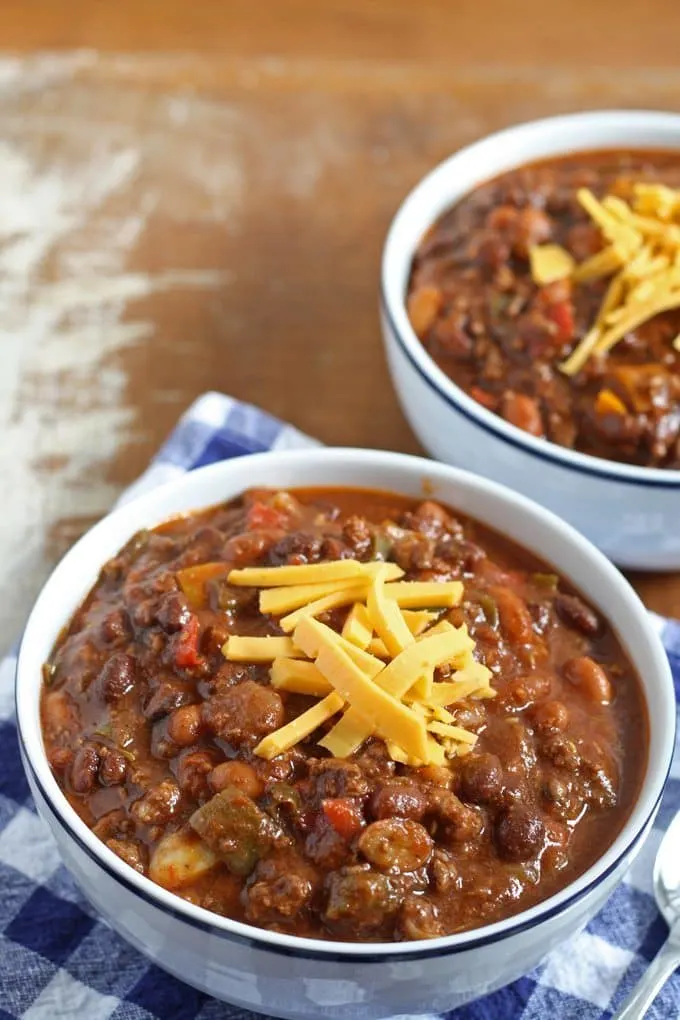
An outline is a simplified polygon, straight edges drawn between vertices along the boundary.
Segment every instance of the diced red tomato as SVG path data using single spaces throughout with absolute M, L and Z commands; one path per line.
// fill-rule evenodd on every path
M 575 325 L 574 320 L 573 309 L 570 302 L 559 302 L 548 306 L 545 313 L 550 320 L 557 326 L 559 338 L 563 341 L 573 337 Z
M 262 502 L 256 502 L 248 509 L 247 516 L 247 523 L 249 530 L 263 530 L 280 529 L 286 527 L 287 519 L 284 514 Z
M 175 639 L 174 653 L 176 665 L 181 668 L 189 668 L 198 665 L 201 660 L 198 648 L 199 632 L 199 622 L 197 616 L 192 615 L 185 626 Z
M 328 822 L 338 834 L 348 841 L 354 838 L 364 825 L 360 807 L 352 800 L 345 798 L 323 800 L 322 805 L 324 814 Z
M 470 387 L 470 396 L 472 396 L 474 400 L 489 410 L 495 410 L 497 404 L 497 400 L 495 396 L 478 386 L 474 385 Z

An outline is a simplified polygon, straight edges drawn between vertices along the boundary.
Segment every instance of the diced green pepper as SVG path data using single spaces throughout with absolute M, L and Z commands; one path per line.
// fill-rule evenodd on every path
M 241 790 L 233 786 L 228 786 L 196 811 L 188 821 L 206 845 L 221 858 L 232 873 L 241 876 L 249 875 L 260 858 L 264 856 L 281 837 L 281 831 L 272 818 L 259 808 L 256 803 Z

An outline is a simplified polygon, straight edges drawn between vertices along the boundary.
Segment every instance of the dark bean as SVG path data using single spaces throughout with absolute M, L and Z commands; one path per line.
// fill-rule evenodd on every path
M 127 614 L 123 609 L 113 611 L 106 616 L 102 623 L 101 628 L 102 635 L 105 641 L 112 644 L 117 642 L 121 642 L 129 637 L 129 626 Z
M 97 679 L 97 688 L 106 703 L 114 703 L 131 690 L 134 685 L 136 677 L 136 663 L 133 657 L 125 653 L 115 653 L 104 665 Z
M 144 706 L 143 714 L 147 720 L 154 722 L 169 714 L 175 709 L 190 702 L 194 696 L 193 692 L 187 687 L 170 682 L 161 682 Z
M 156 611 L 156 617 L 159 625 L 168 634 L 177 633 L 185 627 L 191 618 L 191 614 L 184 595 L 178 592 L 170 592 L 164 595 Z
M 598 635 L 601 629 L 601 622 L 596 613 L 582 601 L 579 597 L 558 592 L 554 600 L 555 611 L 562 622 L 589 637 L 594 637 Z
M 86 744 L 77 751 L 71 769 L 71 787 L 74 792 L 80 794 L 88 794 L 94 790 L 97 780 L 97 774 L 100 762 L 100 755 L 96 747 L 91 744 Z
M 428 802 L 427 792 L 423 787 L 408 781 L 395 779 L 387 782 L 378 787 L 371 798 L 370 811 L 374 818 L 379 819 L 395 817 L 410 818 L 416 820 L 421 819 L 427 810 Z
M 495 836 L 500 855 L 506 860 L 516 862 L 525 861 L 534 858 L 543 846 L 545 837 L 545 826 L 540 817 L 530 809 L 521 805 L 517 805 L 508 809 L 501 817 L 496 826 Z
M 463 759 L 460 778 L 460 789 L 462 797 L 466 800 L 476 804 L 492 803 L 500 795 L 503 785 L 503 770 L 499 759 L 494 754 L 485 753 L 474 755 L 470 755 Z
M 101 763 L 99 767 L 99 779 L 103 786 L 112 786 L 120 784 L 124 781 L 126 775 L 127 765 L 127 761 L 124 755 L 120 751 L 109 748 L 102 748 L 101 753 Z

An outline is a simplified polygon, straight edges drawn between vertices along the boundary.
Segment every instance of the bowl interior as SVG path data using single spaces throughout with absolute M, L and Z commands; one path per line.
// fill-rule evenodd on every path
M 573 582 L 608 618 L 641 677 L 649 709 L 651 735 L 649 760 L 642 790 L 626 825 L 603 857 L 568 888 L 521 915 L 474 932 L 432 940 L 432 944 L 460 945 L 474 942 L 483 930 L 485 935 L 506 933 L 581 893 L 614 866 L 646 824 L 660 796 L 670 764 L 675 728 L 675 706 L 672 680 L 664 650 L 638 597 L 610 562 L 574 530 L 534 503 L 489 481 L 443 465 L 397 454 L 333 449 L 255 455 L 200 469 L 120 508 L 88 532 L 61 561 L 43 589 L 29 619 L 21 645 L 17 671 L 17 709 L 20 734 L 34 774 L 61 820 L 107 867 L 160 903 L 214 925 L 274 944 L 305 943 L 307 947 L 354 956 L 395 950 L 392 944 L 361 945 L 323 942 L 266 932 L 213 915 L 174 896 L 129 869 L 89 831 L 66 801 L 52 776 L 44 752 L 39 719 L 41 668 L 61 629 L 95 581 L 100 568 L 137 530 L 158 524 L 167 517 L 227 500 L 251 486 L 293 487 L 311 485 L 360 486 L 437 499 L 503 533 L 542 557 Z M 422 951 L 423 943 L 401 943 L 398 951 Z
M 495 432 L 512 436 L 515 442 L 539 452 L 546 443 L 522 431 L 481 406 L 456 385 L 434 362 L 414 333 L 406 312 L 405 298 L 413 255 L 423 235 L 439 216 L 479 185 L 505 172 L 541 159 L 578 152 L 612 149 L 635 149 L 680 150 L 680 115 L 646 111 L 601 111 L 561 116 L 522 124 L 490 135 L 460 150 L 437 166 L 419 182 L 406 198 L 392 221 L 383 252 L 381 286 L 387 317 L 412 360 L 449 400 L 464 407 L 468 415 L 479 419 Z M 680 470 L 655 469 L 611 461 L 550 444 L 552 456 L 579 467 L 606 464 L 609 473 L 623 480 L 652 480 L 658 484 L 678 486 Z

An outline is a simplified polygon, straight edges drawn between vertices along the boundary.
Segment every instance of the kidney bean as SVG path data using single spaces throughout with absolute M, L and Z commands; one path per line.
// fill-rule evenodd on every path
M 543 822 L 536 812 L 522 805 L 514 805 L 503 814 L 496 826 L 495 837 L 499 852 L 506 860 L 518 862 L 525 861 L 535 857 L 543 846 L 545 837 L 545 827 Z
M 100 763 L 100 753 L 93 744 L 84 744 L 76 753 L 71 769 L 70 781 L 72 790 L 79 794 L 88 794 L 93 791 L 97 782 L 97 774 Z
M 111 611 L 104 619 L 101 625 L 101 632 L 105 641 L 112 644 L 123 641 L 129 637 L 129 626 L 127 614 L 123 609 Z
M 213 768 L 208 777 L 210 785 L 216 794 L 228 786 L 235 786 L 254 800 L 258 799 L 264 791 L 264 784 L 253 767 L 247 763 L 235 759 L 230 761 L 223 762 Z
M 482 753 L 466 756 L 463 760 L 460 777 L 460 792 L 465 800 L 478 804 L 491 803 L 498 798 L 502 790 L 503 784 L 503 772 L 500 760 L 495 755 L 488 753 Z
M 611 684 L 602 666 L 586 655 L 568 660 L 564 665 L 563 671 L 566 678 L 581 691 L 585 698 L 593 703 L 604 705 L 610 704 L 613 699 L 613 692 Z
M 104 665 L 97 679 L 97 688 L 106 703 L 114 703 L 131 690 L 134 685 L 136 677 L 136 662 L 132 656 L 121 652 L 113 655 Z
M 578 597 L 558 592 L 555 597 L 554 602 L 556 613 L 562 622 L 589 637 L 596 637 L 601 629 L 601 622 L 596 613 Z
M 522 645 L 533 644 L 536 640 L 531 615 L 526 604 L 511 588 L 493 587 L 493 594 L 497 605 L 501 627 L 504 635 L 508 641 L 514 645 Z
M 395 779 L 378 786 L 370 801 L 370 811 L 374 818 L 381 819 L 395 817 L 410 818 L 418 821 L 425 814 L 428 804 L 427 792 L 423 787 L 411 782 Z
M 182 630 L 190 620 L 191 614 L 185 596 L 178 592 L 172 591 L 163 596 L 156 612 L 156 618 L 161 628 L 168 634 L 173 634 Z

